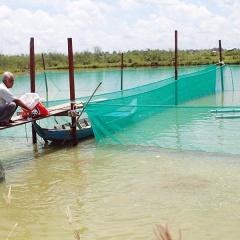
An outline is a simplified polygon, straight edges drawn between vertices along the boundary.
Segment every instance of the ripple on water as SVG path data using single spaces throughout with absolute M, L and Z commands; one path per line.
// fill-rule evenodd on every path
M 1 232 L 1 236 L 7 236 L 14 223 L 19 222 L 19 226 L 12 238 L 33 239 L 39 238 L 48 240 L 57 239 L 72 239 L 72 231 L 66 218 L 66 209 L 68 205 L 72 213 L 73 225 L 81 230 L 81 234 L 87 239 L 123 239 L 149 239 L 154 238 L 152 228 L 157 223 L 168 223 L 173 235 L 177 239 L 178 227 L 182 229 L 183 239 L 224 239 L 225 233 L 224 229 L 227 228 L 230 238 L 239 234 L 239 189 L 239 178 L 240 174 L 239 155 L 193 151 L 174 150 L 151 147 L 100 146 L 91 141 L 74 148 L 69 145 L 63 148 L 55 146 L 46 147 L 40 147 L 34 152 L 30 143 L 18 156 L 14 152 L 9 155 L 9 162 L 4 163 L 6 171 L 6 181 L 0 185 L 0 191 L 6 195 L 10 184 L 12 188 L 12 204 L 7 208 L 4 198 L 0 198 L 1 214 L 0 219 L 3 224 Z

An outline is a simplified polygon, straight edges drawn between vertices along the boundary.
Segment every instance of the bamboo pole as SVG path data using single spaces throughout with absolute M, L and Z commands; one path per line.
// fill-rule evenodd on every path
M 73 38 L 68 38 L 68 55 L 69 71 L 69 75 L 70 93 L 70 102 L 71 110 L 75 110 L 75 93 L 74 76 L 74 69 L 73 56 L 72 39 Z M 73 145 L 77 145 L 78 143 L 76 128 L 76 117 L 71 117 L 72 121 L 72 131 L 73 141 Z
M 46 72 L 45 62 L 44 58 L 44 54 L 42 52 L 42 60 L 44 71 L 45 84 L 46 94 L 46 101 L 48 104 L 48 86 Z
M 222 51 L 221 40 L 219 40 L 219 53 L 220 61 L 219 62 L 221 68 L 223 64 Z M 220 71 L 221 71 L 221 86 L 223 92 L 224 90 L 224 83 L 223 76 L 223 72 L 222 67 Z

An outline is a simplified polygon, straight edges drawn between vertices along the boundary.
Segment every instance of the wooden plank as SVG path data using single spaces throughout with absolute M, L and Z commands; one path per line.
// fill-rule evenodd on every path
M 33 120 L 39 120 L 53 116 L 67 116 L 68 111 L 70 110 L 70 106 L 69 103 L 65 103 L 67 104 L 56 105 L 58 106 L 49 107 L 48 110 L 50 114 L 50 115 L 47 116 L 34 118 Z M 12 126 L 0 126 L 0 130 L 1 130 L 12 127 L 18 126 L 24 124 L 30 123 L 33 121 L 29 121 L 21 116 L 15 116 L 11 118 L 13 119 L 11 120 L 16 121 L 10 125 Z M 83 107 L 82 102 L 76 102 L 76 109 L 84 108 Z
M 32 120 L 39 120 L 53 116 L 68 116 L 67 114 L 71 109 L 70 105 L 69 103 L 65 103 L 63 104 L 47 108 L 50 114 L 50 115 L 42 117 L 35 118 Z M 11 118 L 16 122 L 11 125 L 12 126 L 0 126 L 0 130 L 2 130 L 13 127 L 18 126 L 24 124 L 30 123 L 33 121 L 26 121 L 28 120 L 21 117 L 23 116 L 15 116 Z M 86 103 L 86 101 L 78 101 L 75 103 L 76 109 L 80 109 L 83 108 L 83 103 Z M 99 98 L 97 99 L 90 102 L 102 102 L 108 100 L 108 98 Z

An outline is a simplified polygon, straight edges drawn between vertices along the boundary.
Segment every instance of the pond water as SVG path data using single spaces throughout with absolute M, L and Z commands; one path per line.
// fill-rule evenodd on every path
M 15 135 L 8 131 L 0 131 L 0 154 L 6 175 L 6 180 L 0 183 L 0 233 L 1 239 L 7 239 L 14 225 L 19 224 L 13 230 L 9 239 L 36 240 L 61 240 L 74 239 L 74 230 L 78 230 L 82 239 L 156 239 L 152 229 L 159 223 L 168 225 L 174 239 L 178 239 L 178 232 L 181 228 L 182 239 L 207 240 L 213 240 L 238 239 L 240 232 L 240 184 L 240 155 L 238 151 L 220 152 L 201 150 L 191 150 L 166 144 L 161 147 L 137 146 L 107 145 L 96 143 L 94 138 L 79 142 L 78 146 L 73 147 L 71 143 L 63 145 L 52 144 L 46 145 L 40 142 L 33 146 L 30 137 L 22 127 L 19 131 L 15 129 Z M 11 185 L 11 205 L 7 205 L 4 196 L 7 196 Z M 234 137 L 228 140 L 234 142 L 240 139 L 235 129 Z M 70 226 L 66 212 L 68 208 L 71 213 L 72 221 Z M 201 129 L 205 134 L 210 129 Z
M 110 146 L 97 145 L 93 139 L 82 142 L 75 148 L 70 143 L 63 147 L 57 145 L 43 146 L 39 143 L 37 147 L 21 139 L 14 142 L 12 140 L 6 141 L 0 150 L 2 157 L 5 152 L 3 163 L 6 173 L 6 181 L 0 184 L 1 228 L 2 239 L 6 239 L 15 223 L 19 223 L 11 235 L 11 239 L 44 239 L 48 240 L 61 239 L 74 239 L 73 229 L 80 229 L 81 239 L 155 239 L 152 228 L 158 223 L 167 223 L 173 236 L 177 239 L 178 231 L 180 227 L 184 239 L 237 239 L 240 233 L 239 227 L 240 219 L 240 187 L 239 183 L 240 177 L 239 155 L 219 153 L 209 153 L 197 151 L 184 151 L 150 147 Z M 11 203 L 8 207 L 2 194 L 7 195 L 10 185 L 12 189 L 12 198 Z M 66 210 L 68 205 L 72 215 L 72 225 L 70 226 L 67 219 Z

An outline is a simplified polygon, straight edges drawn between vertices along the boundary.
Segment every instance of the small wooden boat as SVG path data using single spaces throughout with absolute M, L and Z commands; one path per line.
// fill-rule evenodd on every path
M 43 128 L 36 123 L 33 123 L 33 126 L 39 136 L 45 140 L 46 143 L 49 139 L 49 141 L 62 142 L 69 141 L 73 140 L 72 135 L 73 134 L 69 134 L 71 130 L 71 125 L 72 124 L 68 123 L 62 125 L 58 125 L 53 128 Z M 113 112 L 107 113 L 104 114 L 100 116 L 96 116 L 97 118 L 101 118 L 101 123 L 103 120 L 104 124 L 114 123 L 113 122 L 118 125 L 121 126 L 122 119 L 123 120 L 130 119 L 136 111 L 137 109 L 137 99 L 133 99 L 130 104 L 120 108 Z M 92 136 L 94 135 L 92 127 L 89 119 L 88 118 L 84 118 L 77 121 L 76 122 L 77 132 L 77 136 L 78 140 L 88 137 Z
M 72 134 L 69 134 L 69 131 L 71 131 L 71 125 L 72 124 L 68 123 L 62 125 L 58 125 L 53 128 L 43 128 L 39 125 L 36 123 L 34 123 L 33 126 L 39 136 L 45 140 L 43 141 L 51 141 L 58 142 L 67 141 L 71 141 L 72 139 Z M 79 120 L 76 125 L 77 129 L 77 136 L 78 140 L 89 137 L 94 135 L 92 127 L 88 118 L 84 118 Z

